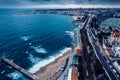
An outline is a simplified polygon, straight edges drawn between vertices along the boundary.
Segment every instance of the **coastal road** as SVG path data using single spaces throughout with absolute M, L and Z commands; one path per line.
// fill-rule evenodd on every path
M 57 80 L 67 80 L 67 77 L 68 77 L 68 71 L 69 71 L 69 69 L 71 66 L 73 61 L 73 56 L 74 54 L 71 54 L 68 60 L 67 65 L 63 73 L 62 74 Z M 80 28 L 79 27 L 75 31 L 74 33 L 75 33 L 75 44 L 77 48 L 77 46 L 80 47 Z M 86 23 L 87 23 L 88 19 L 85 21 L 85 23 L 83 23 L 83 26 L 81 26 L 81 28 L 85 27 Z M 73 53 L 76 53 L 76 50 L 74 50 L 74 52 Z M 74 48 L 75 49 L 75 48 Z
M 83 65 L 85 73 L 85 80 L 94 80 L 94 74 L 92 70 L 91 64 L 89 58 L 90 60 L 89 55 L 87 49 L 88 45 L 89 47 L 89 42 L 86 32 L 86 30 L 82 30 L 80 31 L 81 35 L 81 39 L 83 44 L 82 49 L 83 54 L 82 57 Z
M 110 80 L 120 80 L 120 78 L 119 78 L 115 75 L 117 74 L 113 72 L 107 62 L 106 60 L 105 62 L 104 56 L 103 58 L 102 54 L 99 49 L 99 46 L 97 45 L 96 44 L 95 38 L 94 38 L 92 33 L 90 29 L 87 29 L 87 35 L 89 36 L 89 40 L 94 50 L 95 54 L 96 55 L 98 59 L 101 63 L 104 69 Z M 120 75 L 119 73 L 118 75 Z

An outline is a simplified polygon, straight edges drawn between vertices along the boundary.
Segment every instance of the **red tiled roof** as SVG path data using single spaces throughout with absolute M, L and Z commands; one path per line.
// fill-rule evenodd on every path
M 111 49 L 107 49 L 107 51 L 110 55 L 114 55 L 114 53 Z
M 78 69 L 72 69 L 72 80 L 78 80 Z
M 120 33 L 118 32 L 114 32 L 112 35 L 115 37 L 120 37 Z
M 77 49 L 77 54 L 81 55 L 82 54 L 82 50 L 81 49 Z

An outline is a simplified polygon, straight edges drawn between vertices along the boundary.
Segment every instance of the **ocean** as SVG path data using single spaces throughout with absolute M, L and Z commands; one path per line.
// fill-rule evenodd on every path
M 74 28 L 75 30 L 76 25 L 70 21 L 73 19 L 71 16 L 64 15 L 50 14 L 30 14 L 14 15 L 15 13 L 23 11 L 23 12 L 28 11 L 33 11 L 30 9 L 0 9 L 0 56 L 3 56 L 9 59 L 20 66 L 32 73 L 34 73 L 47 64 L 48 64 L 53 61 L 58 57 L 62 55 L 65 51 L 69 50 L 73 42 L 73 36 L 72 38 L 73 32 Z M 0 62 L 0 80 L 27 80 L 22 74 L 17 71 L 16 71 L 9 66 L 2 62 Z

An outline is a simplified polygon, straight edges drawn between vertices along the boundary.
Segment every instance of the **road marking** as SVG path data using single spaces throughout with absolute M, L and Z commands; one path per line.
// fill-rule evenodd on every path
M 112 68 L 111 64 L 110 67 L 111 68 Z
M 115 69 L 111 69 L 114 70 L 112 71 L 116 73 L 116 70 Z
M 118 73 L 117 76 L 118 77 L 119 77 Z

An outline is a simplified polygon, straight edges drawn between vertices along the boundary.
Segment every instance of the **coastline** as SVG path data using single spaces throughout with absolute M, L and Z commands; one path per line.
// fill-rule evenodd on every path
M 60 70 L 57 69 L 61 67 L 59 66 L 65 66 L 67 59 L 67 57 L 68 59 L 71 54 L 72 54 L 72 50 L 70 49 L 68 49 L 68 50 L 62 53 L 59 53 L 62 55 L 58 57 L 53 61 L 46 65 L 42 67 L 37 71 L 34 73 L 36 76 L 42 80 L 49 80 L 53 78 L 54 78 L 55 74 Z M 72 16 L 73 20 L 76 20 L 78 18 L 76 16 Z M 62 74 L 60 71 L 60 76 Z
M 33 73 L 33 74 L 38 74 L 40 72 L 41 73 L 41 71 L 45 71 L 45 69 L 44 68 L 46 68 L 49 65 L 56 62 L 59 59 L 65 55 L 66 56 L 65 54 L 69 55 L 67 53 L 69 52 L 70 54 L 72 51 L 71 51 L 71 48 L 66 48 L 63 50 L 62 51 L 58 52 L 60 54 L 53 56 L 55 58 L 52 61 L 50 57 L 49 60 L 45 60 L 42 62 L 43 64 L 40 64 L 38 63 L 37 65 L 35 65 L 29 69 L 29 72 Z M 74 33 L 72 34 L 71 32 L 68 32 L 66 31 L 66 33 L 69 33 L 71 37 L 72 36 L 73 39 L 73 35 Z M 77 17 L 76 16 L 72 16 L 73 20 L 75 20 Z M 75 29 L 73 31 L 76 30 Z M 66 61 L 67 58 L 65 60 Z M 45 64 L 44 62 L 46 62 Z M 62 52 L 63 51 L 63 52 Z M 40 62 L 41 63 L 41 62 Z M 65 62 L 64 62 L 65 63 Z M 44 64 L 44 65 L 43 65 Z M 43 70 L 42 69 L 43 69 Z
M 56 59 L 54 59 L 56 60 L 52 62 L 41 68 L 40 69 L 40 70 L 34 73 L 34 74 L 40 78 L 42 80 L 46 80 L 52 78 L 56 73 L 58 69 L 61 65 L 65 65 L 66 64 L 66 60 L 70 55 L 72 52 L 73 51 L 69 50 L 67 51 L 61 56 Z

